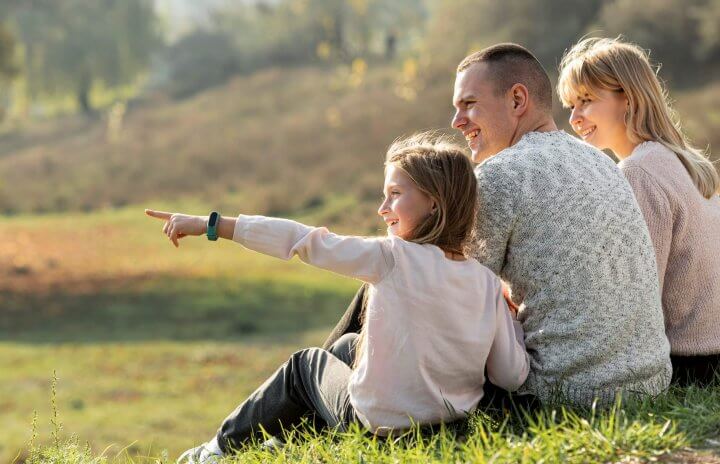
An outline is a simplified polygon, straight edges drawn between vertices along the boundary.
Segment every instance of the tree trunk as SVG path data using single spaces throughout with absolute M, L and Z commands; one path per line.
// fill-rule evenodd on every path
M 93 115 L 93 109 L 90 100 L 91 81 L 90 76 L 84 75 L 80 78 L 77 93 L 77 100 L 83 113 L 87 116 Z

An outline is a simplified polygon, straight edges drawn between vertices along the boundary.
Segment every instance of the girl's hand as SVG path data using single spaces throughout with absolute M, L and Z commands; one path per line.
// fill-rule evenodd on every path
M 207 229 L 207 217 L 165 212 L 146 209 L 145 212 L 148 216 L 160 219 L 165 221 L 162 233 L 166 234 L 175 246 L 179 247 L 178 240 L 187 236 L 198 236 L 206 233 Z
M 503 295 L 513 316 L 517 316 L 517 314 L 519 307 L 512 301 L 509 286 L 503 281 L 501 281 L 502 287 Z

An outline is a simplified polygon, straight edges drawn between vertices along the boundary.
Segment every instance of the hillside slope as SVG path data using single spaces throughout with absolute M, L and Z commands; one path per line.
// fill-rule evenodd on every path
M 134 204 L 154 199 L 176 200 L 190 197 L 229 211 L 283 214 L 321 207 L 339 197 L 352 197 L 361 203 L 369 200 L 373 207 L 351 212 L 347 222 L 367 227 L 378 226 L 372 217 L 381 189 L 384 151 L 394 138 L 421 128 L 448 127 L 451 87 L 427 91 L 423 98 L 410 102 L 396 96 L 398 70 L 388 66 L 367 73 L 361 84 L 346 71 L 313 69 L 273 70 L 248 77 L 240 77 L 226 85 L 185 101 L 147 103 L 128 110 L 119 139 L 114 143 L 107 142 L 105 122 L 85 123 L 72 119 L 27 130 L 25 134 L 8 134 L 0 138 L 0 211 L 7 213 L 85 210 Z
M 177 201 L 192 199 L 230 213 L 245 212 L 286 215 L 311 215 L 327 224 L 351 224 L 356 232 L 378 230 L 374 214 L 382 183 L 382 164 L 385 148 L 398 136 L 427 128 L 447 128 L 451 117 L 452 74 L 422 87 L 415 79 L 419 97 L 411 101 L 398 97 L 403 71 L 396 65 L 381 65 L 358 77 L 345 68 L 328 69 L 310 68 L 287 70 L 276 69 L 237 79 L 186 101 L 156 101 L 135 105 L 127 112 L 117 141 L 108 142 L 105 119 L 87 123 L 73 118 L 46 123 L 0 136 L 0 213 L 82 211 L 162 200 Z M 700 145 L 720 145 L 720 82 L 688 93 L 675 95 L 683 122 Z M 567 118 L 566 110 L 556 108 L 556 118 L 563 123 Z

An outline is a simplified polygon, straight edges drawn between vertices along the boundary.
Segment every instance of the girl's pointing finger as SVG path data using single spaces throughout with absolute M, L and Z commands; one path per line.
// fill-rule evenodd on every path
M 172 217 L 172 213 L 160 211 L 157 211 L 149 209 L 145 209 L 145 214 L 151 217 L 152 217 L 164 220 L 168 220 Z

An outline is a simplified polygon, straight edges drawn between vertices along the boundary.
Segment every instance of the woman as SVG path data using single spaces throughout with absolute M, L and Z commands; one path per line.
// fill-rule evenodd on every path
M 630 183 L 647 222 L 656 253 L 667 335 L 671 345 L 674 384 L 709 383 L 720 365 L 720 207 L 718 193 L 720 179 L 714 166 L 701 151 L 690 145 L 669 104 L 666 92 L 650 64 L 648 56 L 639 46 L 623 42 L 619 39 L 588 38 L 582 40 L 566 53 L 561 62 L 558 92 L 563 105 L 571 109 L 570 122 L 573 129 L 582 139 L 600 149 L 610 149 L 620 160 L 619 166 Z

